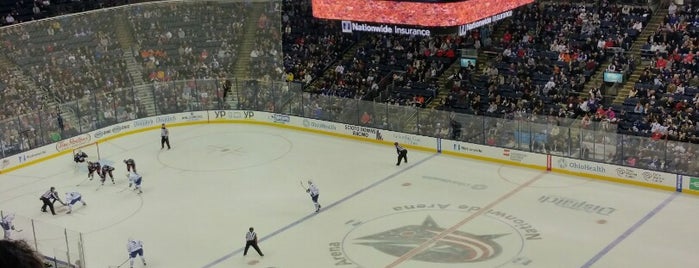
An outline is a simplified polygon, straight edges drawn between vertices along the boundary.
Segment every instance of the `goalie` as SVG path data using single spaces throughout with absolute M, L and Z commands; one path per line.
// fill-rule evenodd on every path
M 85 162 L 88 156 L 85 152 L 79 150 L 74 156 L 74 161 L 77 165 L 77 163 L 81 163 Z

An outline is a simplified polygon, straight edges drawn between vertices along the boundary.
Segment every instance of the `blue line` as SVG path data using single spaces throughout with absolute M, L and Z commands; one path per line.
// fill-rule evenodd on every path
M 642 225 L 655 215 L 667 205 L 677 197 L 681 193 L 675 192 L 667 198 L 655 208 L 647 214 L 641 219 L 628 229 L 621 235 L 613 241 L 582 266 L 582 268 L 586 268 L 589 267 L 595 263 L 608 253 L 615 247 L 619 244 L 634 232 Z
M 353 193 L 329 205 L 322 207 L 326 210 L 342 203 L 354 197 L 391 179 L 402 173 L 411 169 L 431 159 L 440 154 L 433 154 L 405 168 L 400 170 Z M 281 233 L 282 232 L 292 228 L 305 221 L 317 215 L 317 213 L 312 213 L 293 222 L 271 233 L 264 237 L 259 240 L 261 242 L 271 238 Z M 244 251 L 244 246 L 206 265 L 202 268 L 209 268 L 220 263 L 233 256 L 239 254 Z

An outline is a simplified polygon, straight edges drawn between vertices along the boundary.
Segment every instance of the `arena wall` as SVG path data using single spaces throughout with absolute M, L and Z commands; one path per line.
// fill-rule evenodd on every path
M 390 146 L 397 141 L 409 149 L 443 154 L 460 157 L 543 170 L 570 175 L 607 181 L 699 195 L 699 178 L 685 176 L 662 172 L 581 160 L 496 147 L 487 146 L 391 131 L 367 127 L 318 120 L 268 112 L 244 110 L 211 110 L 170 114 L 134 120 L 113 125 L 12 156 L 2 159 L 0 163 L 0 174 L 5 173 L 70 153 L 75 148 L 94 142 L 98 143 L 137 133 L 159 129 L 162 123 L 172 127 L 200 124 L 254 124 L 303 131 Z

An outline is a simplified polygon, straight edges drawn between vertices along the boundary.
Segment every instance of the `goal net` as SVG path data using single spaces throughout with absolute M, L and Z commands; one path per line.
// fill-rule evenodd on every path
M 79 152 L 84 152 L 88 155 L 87 160 L 93 162 L 98 161 L 101 159 L 100 155 L 99 144 L 96 142 L 88 144 L 73 149 L 73 156 L 74 156 Z

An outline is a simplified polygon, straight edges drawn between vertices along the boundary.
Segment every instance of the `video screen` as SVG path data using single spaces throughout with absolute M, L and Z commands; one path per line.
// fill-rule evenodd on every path
M 433 3 L 437 3 L 456 2 L 462 2 L 466 0 L 385 0 L 383 1 L 387 1 L 406 2 L 420 2 Z
M 463 25 L 485 18 L 534 2 L 534 0 L 465 0 L 461 1 L 447 0 L 440 1 L 418 0 L 326 0 L 312 0 L 312 8 L 314 17 L 326 19 L 366 22 L 434 27 L 447 27 Z

